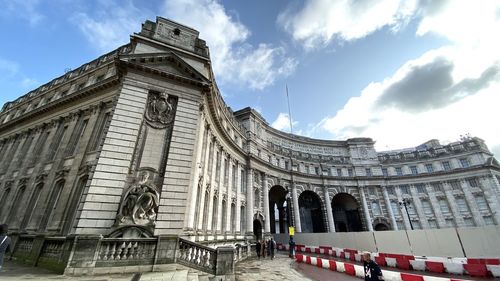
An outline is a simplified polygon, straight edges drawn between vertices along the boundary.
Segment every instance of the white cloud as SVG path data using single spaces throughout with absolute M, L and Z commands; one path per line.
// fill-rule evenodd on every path
M 27 21 L 31 26 L 35 26 L 45 18 L 38 10 L 38 6 L 40 2 L 39 0 L 0 0 L 0 16 L 5 17 L 17 17 Z
M 399 29 L 409 21 L 416 8 L 416 0 L 405 1 L 399 0 L 365 1 L 321 0 L 306 0 L 303 6 L 299 9 L 293 9 L 291 6 L 278 16 L 278 23 L 287 31 L 291 34 L 294 40 L 301 42 L 306 49 L 312 49 L 325 46 L 333 40 L 337 38 L 342 41 L 348 41 L 362 38 L 375 31 L 385 26 L 390 26 L 395 30 Z
M 276 119 L 272 122 L 271 126 L 276 129 L 282 131 L 290 132 L 291 131 L 290 126 L 290 119 L 288 114 L 284 113 L 279 113 Z M 292 126 L 296 126 L 298 123 L 297 121 L 293 121 L 292 119 Z M 300 135 L 303 133 L 301 133 L 293 132 Z
M 273 84 L 276 79 L 290 75 L 294 70 L 297 63 L 293 58 L 287 57 L 284 47 L 276 47 L 269 44 L 260 43 L 257 47 L 250 45 L 247 41 L 251 34 L 250 30 L 227 12 L 223 6 L 216 0 L 172 0 L 165 2 L 164 12 L 166 16 L 200 31 L 200 37 L 207 41 L 211 54 L 215 75 L 220 78 L 220 83 L 237 84 L 243 83 L 250 88 L 260 90 Z

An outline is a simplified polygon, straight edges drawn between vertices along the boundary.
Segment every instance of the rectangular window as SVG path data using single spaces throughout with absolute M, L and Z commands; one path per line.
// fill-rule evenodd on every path
M 237 179 L 237 175 L 236 177 L 237 173 L 237 166 L 233 164 L 232 167 L 232 190 L 235 191 L 236 189 Z
M 15 163 L 15 167 L 17 168 L 21 166 L 24 161 L 24 160 L 29 149 L 30 148 L 34 138 L 34 136 L 27 136 L 22 146 L 16 161 Z
M 246 192 L 246 175 L 244 170 L 241 170 L 241 180 L 240 178 L 241 184 L 241 193 L 245 194 Z
M 289 170 L 289 161 L 287 160 L 285 160 L 285 169 L 288 170 Z
M 486 225 L 495 225 L 493 218 L 490 216 L 487 216 L 483 217 L 483 218 Z
M 387 189 L 388 194 L 391 195 L 395 195 L 395 191 L 393 186 L 388 186 Z
M 415 166 L 410 166 L 410 168 L 412 175 L 417 175 L 418 173 L 417 167 Z
M 388 172 L 387 168 L 382 168 L 382 172 L 384 177 L 387 177 L 388 176 Z
M 50 133 L 51 132 L 41 132 L 39 138 L 35 146 L 32 153 L 33 157 L 31 159 L 30 164 L 32 165 L 37 163 L 41 156 L 43 152 L 44 147 L 47 139 Z
M 280 166 L 280 159 L 276 158 L 276 164 L 279 168 Z
M 217 183 L 219 182 L 221 166 L 221 155 L 220 151 L 217 151 L 216 158 L 216 167 L 215 180 Z
M 268 155 L 268 162 L 271 163 L 272 163 L 272 156 L 270 155 Z
M 449 182 L 452 189 L 453 190 L 459 190 L 460 192 L 461 188 L 461 185 L 459 181 L 455 180 L 456 181 L 451 181 Z
M 411 200 L 407 206 L 408 211 L 410 215 L 416 215 L 417 213 L 416 214 L 416 209 L 414 204 Z
M 437 221 L 435 220 L 428 220 L 429 227 L 432 229 L 436 229 L 438 228 Z
M 432 185 L 434 192 L 443 192 L 442 185 L 439 183 L 432 183 Z
M 375 188 L 373 187 L 369 187 L 368 190 L 369 195 L 371 195 L 375 196 L 376 194 Z
M 320 171 L 319 167 L 314 167 L 315 171 L 315 173 L 316 175 L 320 175 Z
M 208 174 L 211 178 L 213 166 L 213 156 L 214 144 L 213 140 L 210 144 L 209 149 L 208 166 Z
M 445 199 L 441 199 L 438 201 L 440 208 L 441 212 L 444 213 L 449 213 L 450 211 L 448 203 Z
M 352 168 L 348 168 L 348 176 L 351 177 L 353 176 L 353 169 Z
M 224 161 L 224 185 L 227 186 L 228 186 L 229 180 L 229 159 L 225 158 Z
M 54 159 L 63 139 L 67 128 L 63 123 L 61 123 L 58 128 L 50 145 L 46 160 L 49 161 L 55 160 Z
M 433 215 L 433 212 L 431 204 L 428 200 L 423 200 L 422 202 L 422 206 L 425 214 L 428 215 Z
M 375 216 L 379 216 L 381 215 L 381 211 L 379 203 L 375 201 L 373 201 L 371 205 L 373 214 Z
M 468 205 L 467 204 L 465 199 L 460 197 L 461 198 L 456 198 L 456 203 L 460 212 L 463 213 L 469 213 L 470 210 Z
M 365 170 L 366 174 L 366 176 L 372 176 L 372 172 L 370 168 L 366 168 Z
M 95 128 L 93 134 L 92 132 L 93 138 L 92 136 L 92 141 L 89 147 L 89 151 L 94 151 L 98 149 L 104 137 L 106 126 L 110 119 L 110 113 L 107 113 L 101 112 L 99 119 L 98 117 L 98 122 L 96 126 L 93 128 Z
M 74 155 L 76 153 L 78 144 L 80 140 L 81 140 L 86 128 L 88 120 L 81 120 L 76 126 L 70 139 L 70 141 L 67 146 L 65 156 L 69 157 L 70 156 Z
M 420 221 L 412 221 L 412 222 L 414 229 L 422 229 L 422 227 Z
M 468 159 L 464 158 L 463 158 L 461 159 L 460 160 L 461 165 L 463 168 L 467 168 L 470 167 L 470 163 Z
M 391 208 L 393 212 L 393 214 L 397 216 L 398 215 L 400 215 L 400 210 L 398 202 L 394 201 L 391 201 Z
M 409 186 L 407 185 L 401 185 L 400 188 L 402 194 L 405 194 L 410 195 L 410 193 Z
M 466 179 L 466 180 L 469 186 L 475 188 L 475 187 L 479 187 L 479 183 L 477 179 L 478 178 L 470 178 Z
M 335 171 L 337 171 L 337 176 L 341 177 L 342 175 L 342 169 L 339 168 Z
M 434 172 L 433 165 L 431 164 L 425 164 L 426 171 L 429 173 L 430 173 Z
M 396 173 L 398 176 L 402 176 L 403 175 L 402 170 L 402 168 L 400 167 L 396 167 L 395 169 Z
M 424 184 L 417 184 L 415 185 L 418 193 L 421 194 L 425 194 L 426 192 L 426 190 Z
M 444 171 L 448 171 L 451 170 L 451 165 L 449 161 L 443 161 L 442 163 Z
M 464 220 L 465 226 L 470 227 L 474 227 L 475 225 L 475 224 L 472 218 L 464 218 Z
M 489 210 L 487 202 L 484 196 L 482 195 L 475 195 L 475 200 L 477 204 L 479 210 L 483 211 L 487 211 Z

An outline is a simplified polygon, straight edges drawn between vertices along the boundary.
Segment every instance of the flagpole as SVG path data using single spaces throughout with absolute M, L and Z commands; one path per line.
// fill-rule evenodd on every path
M 292 229 L 289 229 L 289 240 L 290 252 L 289 257 L 294 258 L 295 247 L 295 243 L 293 242 L 293 238 L 296 226 L 295 224 L 296 220 L 296 218 L 295 217 L 293 224 Z M 289 192 L 291 192 L 294 187 L 293 168 L 293 163 L 292 152 L 291 154 L 292 149 L 290 148 L 289 156 L 290 158 L 290 181 Z M 291 136 L 293 133 L 293 126 L 289 98 L 288 87 L 286 83 L 286 91 L 288 110 L 289 115 L 290 131 Z M 292 218 L 292 214 L 290 214 L 291 207 L 293 199 L 289 201 L 290 197 L 288 197 L 287 204 L 288 213 L 289 213 L 287 217 L 291 219 Z M 291 226 L 291 221 L 286 221 L 288 222 L 288 226 Z M 297 207 L 299 206 L 295 206 L 293 207 Z
M 292 118 L 289 99 L 288 87 L 286 83 L 286 90 L 287 100 L 289 116 L 290 129 L 290 133 L 293 134 Z

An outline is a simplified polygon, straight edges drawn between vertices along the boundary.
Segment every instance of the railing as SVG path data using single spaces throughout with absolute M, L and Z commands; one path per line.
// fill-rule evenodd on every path
M 40 254 L 40 258 L 44 258 L 56 260 L 60 260 L 64 251 L 65 238 L 63 237 L 61 238 L 46 238 L 43 245 L 42 250 Z
M 21 254 L 28 254 L 32 251 L 33 245 L 34 237 L 20 237 L 18 243 L 17 241 L 16 249 L 15 251 Z
M 153 264 L 155 256 L 157 243 L 157 238 L 151 238 L 129 239 L 119 238 L 106 238 L 101 241 L 100 247 L 98 250 L 98 258 L 96 266 L 116 266 L 137 264 L 138 260 L 141 264 L 146 265 Z
M 212 274 L 216 274 L 217 251 L 214 249 L 180 238 L 179 239 L 179 249 L 177 258 L 177 262 L 184 265 Z

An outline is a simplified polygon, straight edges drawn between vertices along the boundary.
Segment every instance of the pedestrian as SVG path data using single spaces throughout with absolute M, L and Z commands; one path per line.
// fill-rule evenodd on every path
M 381 269 L 377 263 L 371 259 L 371 257 L 370 253 L 366 252 L 363 255 L 364 272 L 365 276 L 365 281 L 377 281 L 384 280 Z
M 261 253 L 263 258 L 267 257 L 266 256 L 267 246 L 267 241 L 264 239 L 262 243 L 262 251 Z
M 0 272 L 2 269 L 4 254 L 11 251 L 10 247 L 11 243 L 11 241 L 10 237 L 7 236 L 8 229 L 8 225 L 6 224 L 4 224 L 0 225 Z
M 270 241 L 272 240 L 268 239 L 267 242 L 267 256 L 271 257 L 271 243 Z
M 261 253 L 261 248 L 262 246 L 260 240 L 257 240 L 256 247 L 256 251 L 258 259 L 260 259 Z
M 289 257 L 293 259 L 295 256 L 295 243 L 292 236 L 290 236 L 289 247 Z
M 271 259 L 275 258 L 274 257 L 274 253 L 276 246 L 276 245 L 275 241 L 271 238 L 269 242 L 270 254 Z

